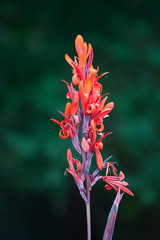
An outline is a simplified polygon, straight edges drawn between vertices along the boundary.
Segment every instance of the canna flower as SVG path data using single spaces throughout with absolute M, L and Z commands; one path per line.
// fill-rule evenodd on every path
M 72 100 L 72 105 L 69 101 L 66 105 L 65 111 L 64 115 L 63 113 L 59 111 L 59 112 L 64 118 L 65 119 L 60 122 L 54 119 L 50 119 L 60 125 L 61 129 L 62 128 L 59 133 L 59 136 L 63 139 L 64 139 L 70 136 L 70 137 L 73 141 L 74 135 L 78 134 L 77 133 L 76 128 L 75 130 L 74 126 L 79 124 L 79 120 L 77 115 L 77 120 L 75 114 L 77 112 L 79 105 L 79 95 L 77 90 L 76 92 L 73 88 L 73 86 L 71 86 L 67 83 L 64 81 L 66 83 L 69 90 L 70 95 Z
M 123 191 L 132 196 L 134 196 L 132 192 L 128 189 L 125 187 L 128 186 L 128 183 L 124 181 L 121 181 L 124 179 L 124 175 L 122 171 L 121 171 L 119 175 L 120 176 L 107 176 L 109 175 L 102 177 L 102 180 L 106 182 L 107 184 L 105 185 L 105 189 L 107 190 L 111 190 L 112 188 L 116 190 L 117 193 L 119 189 Z
M 85 201 L 87 201 L 86 196 L 86 191 L 83 184 L 85 179 L 84 174 L 81 174 L 81 170 L 82 166 L 80 162 L 76 159 L 77 160 L 73 160 L 71 151 L 69 148 L 67 151 L 67 157 L 69 165 L 69 167 L 70 168 L 66 169 L 65 173 L 67 173 L 67 172 L 71 174 L 74 178 L 75 183 L 76 183 L 82 197 Z M 76 165 L 76 171 L 74 166 L 74 165 Z
M 87 223 L 88 233 L 88 240 L 91 240 L 90 213 L 90 192 L 93 186 L 97 181 L 102 180 L 105 182 L 105 189 L 109 190 L 113 188 L 117 193 L 116 197 L 110 212 L 103 238 L 103 240 L 111 240 L 119 204 L 123 195 L 120 190 L 132 196 L 134 194 L 127 188 L 128 184 L 124 179 L 124 175 L 121 170 L 118 177 L 116 167 L 114 166 L 115 162 L 108 161 L 110 158 L 103 160 L 101 153 L 103 146 L 103 139 L 112 133 L 112 132 L 105 133 L 104 128 L 104 119 L 107 118 L 114 107 L 114 103 L 112 102 L 107 103 L 108 97 L 108 93 L 102 95 L 103 86 L 98 80 L 109 72 L 106 72 L 98 76 L 99 66 L 95 69 L 92 64 L 93 60 L 93 50 L 91 44 L 85 43 L 81 35 L 78 35 L 75 40 L 75 47 L 78 55 L 73 60 L 65 53 L 65 57 L 66 60 L 72 68 L 72 81 L 69 83 L 64 80 L 61 80 L 67 85 L 67 92 L 66 96 L 67 100 L 66 106 L 64 112 L 59 111 L 63 119 L 60 121 L 52 118 L 51 120 L 59 125 L 61 129 L 60 128 L 59 136 L 63 139 L 70 138 L 74 147 L 81 157 L 81 161 L 72 157 L 72 153 L 70 149 L 67 150 L 67 158 L 69 166 L 65 172 L 72 175 L 82 197 L 86 204 Z M 95 153 L 97 168 L 91 175 L 90 173 L 90 169 L 92 158 Z M 105 176 L 100 176 L 99 171 L 106 168 L 106 172 Z M 113 176 L 109 175 L 111 169 Z
M 82 36 L 78 35 L 75 41 L 75 46 L 78 56 L 74 58 L 74 62 L 66 53 L 65 57 L 66 61 L 71 65 L 73 74 L 71 85 L 63 80 L 66 83 L 68 90 L 66 97 L 72 101 L 66 104 L 65 113 L 59 112 L 65 118 L 60 122 L 54 119 L 50 119 L 57 123 L 61 128 L 59 135 L 63 140 L 70 137 L 75 148 L 80 154 L 84 151 L 86 153 L 90 152 L 91 156 L 95 151 L 97 165 L 101 170 L 103 165 L 103 160 L 100 151 L 103 147 L 102 139 L 111 133 L 104 134 L 103 132 L 104 128 L 103 121 L 113 109 L 114 103 L 112 102 L 105 104 L 108 98 L 107 94 L 101 96 L 102 90 L 102 85 L 98 81 L 102 76 L 108 73 L 107 72 L 98 76 L 98 72 L 99 68 L 94 69 L 92 65 L 93 57 L 93 50 L 91 44 L 86 44 L 83 39 Z M 82 127 L 82 139 L 80 144 L 78 135 L 79 133 L 79 128 L 80 124 Z M 101 138 L 96 139 L 98 134 Z M 77 91 L 75 88 L 78 84 Z
M 108 98 L 107 94 L 102 95 L 102 86 L 99 79 L 109 72 L 106 72 L 98 76 L 99 66 L 96 70 L 92 65 L 93 59 L 93 50 L 91 44 L 86 45 L 81 35 L 78 35 L 75 40 L 75 46 L 78 56 L 73 60 L 65 53 L 65 58 L 72 68 L 73 77 L 70 84 L 63 80 L 62 81 L 66 84 L 68 91 L 65 97 L 69 100 L 66 105 L 64 113 L 58 111 L 64 119 L 60 122 L 55 119 L 50 119 L 61 127 L 59 135 L 62 139 L 71 138 L 73 145 L 82 158 L 82 164 L 80 161 L 72 159 L 72 155 L 70 150 L 67 151 L 67 157 L 69 164 L 69 168 L 65 170 L 72 175 L 79 189 L 83 190 L 83 194 L 85 194 L 83 183 L 85 179 L 85 170 L 89 171 L 92 157 L 95 152 L 96 162 L 98 167 L 98 171 L 106 167 L 106 176 L 103 177 L 95 174 L 90 175 L 91 187 L 97 180 L 101 179 L 106 182 L 105 188 L 108 190 L 114 188 L 117 192 L 119 188 L 131 195 L 134 195 L 125 186 L 129 185 L 124 181 L 124 175 L 121 171 L 118 177 L 116 173 L 116 169 L 113 165 L 113 163 L 107 163 L 102 159 L 101 151 L 103 148 L 103 139 L 113 132 L 104 133 L 104 127 L 103 120 L 110 115 L 108 114 L 113 110 L 114 104 L 113 102 L 106 103 Z M 108 171 L 111 167 L 114 174 L 114 176 L 108 176 Z M 82 139 L 79 138 L 79 129 L 82 131 L 81 136 Z

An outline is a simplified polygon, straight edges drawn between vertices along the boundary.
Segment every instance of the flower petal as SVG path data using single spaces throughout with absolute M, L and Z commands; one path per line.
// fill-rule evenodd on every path
M 103 109 L 103 111 L 107 109 L 111 109 L 110 112 L 112 110 L 114 106 L 114 102 L 111 102 L 107 104 Z
M 74 68 L 73 61 L 68 55 L 69 54 L 65 54 L 65 58 L 68 63 Z
M 86 78 L 84 86 L 84 91 L 89 94 L 91 90 L 92 86 L 92 82 L 91 78 L 87 77 L 89 78 Z
M 67 116 L 71 114 L 71 103 L 69 101 L 66 105 L 65 112 L 66 117 Z
M 87 52 L 87 45 L 84 41 L 82 36 L 80 35 L 78 35 L 75 40 L 75 46 L 78 56 L 83 52 L 86 54 Z
M 50 120 L 55 122 L 63 128 L 64 128 L 63 124 L 62 124 L 58 121 L 55 119 L 50 119 Z
M 100 149 L 97 149 L 95 150 L 96 154 L 96 159 L 97 165 L 100 170 L 102 170 L 103 165 L 103 161 L 102 156 L 99 150 Z
M 79 92 L 81 97 L 82 103 L 82 108 L 84 115 L 85 113 L 86 106 L 88 102 L 88 98 L 84 92 L 83 87 L 83 82 L 82 80 L 79 84 Z
M 80 80 L 77 74 L 74 74 L 72 78 L 72 81 L 74 85 L 75 85 L 79 84 Z
M 79 172 L 81 171 L 82 166 L 80 162 L 81 161 L 78 161 L 77 159 L 73 161 L 73 164 L 77 163 L 76 164 L 77 168 L 76 171 Z
M 79 92 L 77 91 L 74 92 L 74 97 L 71 108 L 71 113 L 72 115 L 76 114 L 79 107 Z

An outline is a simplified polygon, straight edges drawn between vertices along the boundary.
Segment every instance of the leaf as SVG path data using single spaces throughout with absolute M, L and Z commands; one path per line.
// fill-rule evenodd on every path
M 103 240 L 112 240 L 113 231 L 114 231 L 115 222 L 118 210 L 119 204 L 122 198 L 123 194 L 120 194 L 120 188 L 117 194 L 113 204 L 107 220 L 107 222 L 104 233 L 103 238 Z

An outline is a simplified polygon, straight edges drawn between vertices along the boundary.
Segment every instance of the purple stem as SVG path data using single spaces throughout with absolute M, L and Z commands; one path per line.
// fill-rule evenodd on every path
M 86 192 L 87 196 L 86 209 L 87 225 L 87 234 L 88 238 L 86 239 L 91 240 L 91 221 L 90 206 L 90 182 L 89 175 L 89 171 L 86 170 Z
M 86 210 L 87 226 L 87 239 L 90 240 L 91 240 L 91 221 L 90 204 L 90 183 L 89 170 L 91 158 L 91 156 L 87 157 L 87 159 L 86 160 L 86 155 L 84 151 L 82 149 L 82 155 L 81 153 L 82 159 L 82 170 L 80 171 L 84 172 L 86 183 L 86 193 L 87 201 L 85 202 L 86 204 Z M 88 128 L 89 121 L 89 117 L 87 117 L 83 116 L 82 129 L 82 137 L 85 137 L 86 131 Z
M 87 201 L 85 201 L 86 205 L 86 210 L 87 226 L 87 234 L 88 238 L 86 239 L 91 240 L 91 221 L 90 206 L 90 185 L 89 170 L 90 169 L 86 168 L 86 160 L 87 162 L 86 157 L 84 151 L 82 151 L 81 157 L 82 155 L 83 166 L 82 164 L 83 168 L 82 171 L 83 171 L 85 176 L 86 182 L 86 195 Z

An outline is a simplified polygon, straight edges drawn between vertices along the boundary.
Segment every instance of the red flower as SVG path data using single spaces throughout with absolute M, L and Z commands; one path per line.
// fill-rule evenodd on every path
M 69 165 L 69 167 L 70 168 L 66 169 L 66 174 L 67 172 L 69 173 L 74 177 L 75 183 L 76 183 L 82 197 L 86 202 L 87 200 L 86 195 L 86 191 L 84 187 L 84 183 L 83 185 L 85 179 L 84 174 L 81 173 L 82 166 L 80 162 L 76 159 L 77 160 L 73 160 L 71 151 L 69 148 L 67 151 L 67 157 Z M 74 166 L 74 165 L 76 165 L 76 170 Z
M 120 189 L 125 192 L 133 196 L 134 196 L 132 192 L 128 189 L 125 187 L 128 186 L 128 183 L 124 181 L 121 181 L 124 179 L 124 175 L 122 171 L 121 171 L 119 175 L 120 176 L 107 176 L 109 175 L 102 177 L 103 181 L 104 181 L 108 184 L 105 185 L 106 190 L 109 190 L 113 188 L 116 190 L 117 193 L 119 189 Z
M 73 176 L 76 183 L 79 181 L 77 180 L 81 178 L 80 171 L 81 173 L 81 168 L 82 168 L 81 164 L 77 159 L 73 161 L 72 158 L 72 154 L 70 149 L 68 149 L 67 152 L 67 157 L 69 165 L 69 168 L 65 170 Z M 75 171 L 74 164 L 76 164 L 76 169 Z M 80 180 L 84 180 L 83 178 Z
M 79 57 L 75 57 L 74 62 L 66 53 L 65 57 L 67 62 L 72 66 L 73 72 L 72 83 L 70 84 L 63 80 L 66 84 L 68 89 L 67 98 L 72 100 L 66 104 L 65 112 L 64 114 L 60 112 L 64 119 L 60 122 L 54 119 L 50 119 L 60 125 L 61 129 L 59 134 L 61 138 L 65 139 L 70 136 L 75 147 L 77 151 L 81 154 L 81 149 L 86 153 L 91 152 L 92 155 L 95 151 L 96 157 L 96 161 L 99 169 L 102 169 L 103 161 L 102 156 L 99 149 L 103 149 L 102 139 L 110 133 L 105 134 L 101 132 L 104 130 L 103 120 L 112 110 L 114 106 L 113 101 L 105 105 L 105 103 L 108 97 L 104 95 L 101 96 L 102 89 L 102 85 L 98 81 L 105 73 L 99 76 L 97 75 L 99 68 L 94 69 L 92 65 L 93 57 L 93 52 L 91 44 L 86 44 L 83 39 L 82 36 L 78 35 L 75 41 L 75 46 L 78 56 Z M 79 132 L 79 125 L 81 125 L 83 133 L 82 136 L 82 144 L 80 145 L 78 136 Z M 101 137 L 97 140 L 96 140 L 98 133 Z M 78 85 L 78 90 L 75 89 L 75 85 Z
M 63 116 L 63 120 L 59 122 L 55 119 L 50 119 L 61 127 L 59 134 L 59 136 L 63 139 L 70 137 L 75 148 L 81 157 L 81 163 L 79 160 L 72 158 L 72 153 L 70 149 L 67 150 L 67 157 L 69 165 L 65 172 L 72 175 L 82 197 L 86 203 L 88 230 L 90 227 L 90 209 L 89 205 L 90 201 L 90 192 L 93 185 L 101 179 L 106 183 L 105 186 L 106 190 L 115 189 L 117 193 L 117 196 L 112 207 L 107 223 L 103 239 L 111 239 L 112 237 L 118 206 L 123 194 L 119 194 L 121 190 L 133 196 L 133 194 L 127 187 L 128 183 L 124 181 L 124 175 L 121 171 L 118 177 L 117 171 L 114 165 L 116 162 L 109 162 L 110 157 L 107 159 L 103 160 L 100 150 L 104 149 L 102 140 L 112 132 L 104 133 L 104 120 L 112 110 L 114 106 L 113 102 L 106 103 L 108 98 L 107 94 L 102 95 L 102 86 L 99 80 L 101 77 L 108 73 L 108 72 L 102 74 L 98 77 L 99 66 L 95 69 L 92 64 L 93 60 L 93 50 L 91 44 L 87 45 L 82 36 L 78 35 L 75 40 L 75 46 L 78 56 L 72 60 L 66 53 L 65 56 L 66 61 L 71 65 L 73 74 L 71 83 L 70 84 L 63 80 L 66 84 L 68 91 L 66 95 L 67 101 L 64 113 L 58 112 Z M 96 161 L 98 168 L 90 175 L 90 168 L 92 159 L 94 152 L 96 157 Z M 106 170 L 106 175 L 102 176 L 98 173 L 105 168 Z M 109 176 L 107 172 L 113 171 L 113 176 Z M 91 238 L 89 232 L 88 239 Z M 81 132 L 79 137 L 79 131 Z

